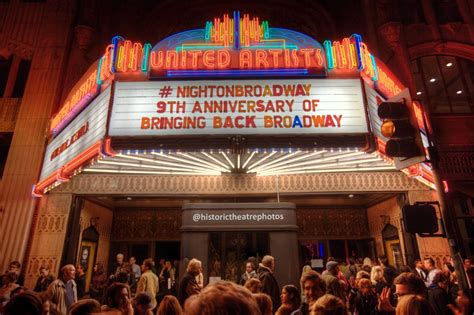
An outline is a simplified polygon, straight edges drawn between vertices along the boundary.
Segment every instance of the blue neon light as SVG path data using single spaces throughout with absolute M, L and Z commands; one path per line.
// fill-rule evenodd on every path
M 112 39 L 112 44 L 114 45 L 113 52 L 111 71 L 113 73 L 117 72 L 115 67 L 118 51 L 118 47 L 119 41 L 123 41 L 124 39 L 123 37 L 119 36 L 114 36 Z
M 359 71 L 363 70 L 363 65 L 361 49 L 360 44 L 362 41 L 362 36 L 358 34 L 353 34 L 349 37 L 354 38 L 356 45 L 355 43 L 359 67 L 358 68 Z
M 378 81 L 378 74 L 376 62 L 374 57 L 371 53 L 370 56 L 374 70 L 374 76 L 372 78 L 373 81 Z
M 149 59 L 149 54 L 152 47 L 150 43 L 146 43 L 143 48 L 144 50 L 142 62 L 141 67 L 142 72 L 146 72 L 148 71 Z
M 103 58 L 102 56 L 99 60 L 98 66 L 96 79 L 96 83 L 100 86 L 102 84 L 102 80 L 100 79 L 101 75 L 101 70 L 104 56 Z
M 235 49 L 239 49 L 240 47 L 240 11 L 234 11 L 234 47 Z
M 327 40 L 326 39 L 323 43 L 324 47 L 324 51 L 326 52 L 327 60 L 328 70 L 330 70 L 334 68 L 334 61 L 332 51 L 332 45 L 331 41 Z

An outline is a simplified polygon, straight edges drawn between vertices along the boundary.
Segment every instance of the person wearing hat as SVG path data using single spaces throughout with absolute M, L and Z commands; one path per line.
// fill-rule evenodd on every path
M 346 295 L 342 284 L 338 278 L 339 269 L 337 261 L 328 261 L 326 264 L 326 271 L 322 277 L 326 285 L 326 293 L 333 295 L 340 298 L 346 303 Z

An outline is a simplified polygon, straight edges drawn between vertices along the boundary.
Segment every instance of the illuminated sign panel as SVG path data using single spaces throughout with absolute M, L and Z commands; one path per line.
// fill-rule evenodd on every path
M 46 149 L 43 165 L 40 177 L 40 181 L 44 179 L 71 161 L 77 156 L 92 145 L 104 138 L 106 129 L 106 122 L 110 97 L 110 86 L 102 93 L 62 131 L 49 143 Z
M 360 79 L 307 79 L 291 80 L 280 80 L 186 81 L 152 82 L 117 82 L 115 86 L 114 99 L 109 130 L 109 136 L 160 136 L 241 134 L 246 135 L 322 135 L 359 134 L 368 133 L 367 121 L 364 106 Z

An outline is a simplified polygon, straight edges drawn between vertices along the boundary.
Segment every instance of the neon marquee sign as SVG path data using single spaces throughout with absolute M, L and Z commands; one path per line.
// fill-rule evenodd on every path
M 103 56 L 99 60 L 97 67 L 69 98 L 51 121 L 50 130 L 54 136 L 73 118 L 81 111 L 100 90 L 101 85 L 117 76 L 137 75 L 150 78 L 243 77 L 268 76 L 300 77 L 304 76 L 340 78 L 359 74 L 372 86 L 387 97 L 398 94 L 404 87 L 381 61 L 371 54 L 360 35 L 354 34 L 339 41 L 324 40 L 323 45 L 306 35 L 292 30 L 269 27 L 268 21 L 260 21 L 258 17 L 251 18 L 248 14 L 241 15 L 237 10 L 232 17 L 227 15 L 207 22 L 204 28 L 182 32 L 164 39 L 154 46 L 149 43 L 132 42 L 116 35 L 107 47 Z

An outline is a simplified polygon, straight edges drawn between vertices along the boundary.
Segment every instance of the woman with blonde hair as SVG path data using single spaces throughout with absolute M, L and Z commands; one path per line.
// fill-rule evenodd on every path
M 325 294 L 317 300 L 314 304 L 312 308 L 311 315 L 346 315 L 348 314 L 346 306 L 343 300 L 330 294 Z
M 398 301 L 396 309 L 396 315 L 434 315 L 433 310 L 430 305 L 426 299 L 419 295 L 403 295 Z
M 388 286 L 383 274 L 383 268 L 380 266 L 374 266 L 371 271 L 370 278 L 371 281 L 378 296 L 379 295 L 380 295 L 383 289 L 384 288 Z

